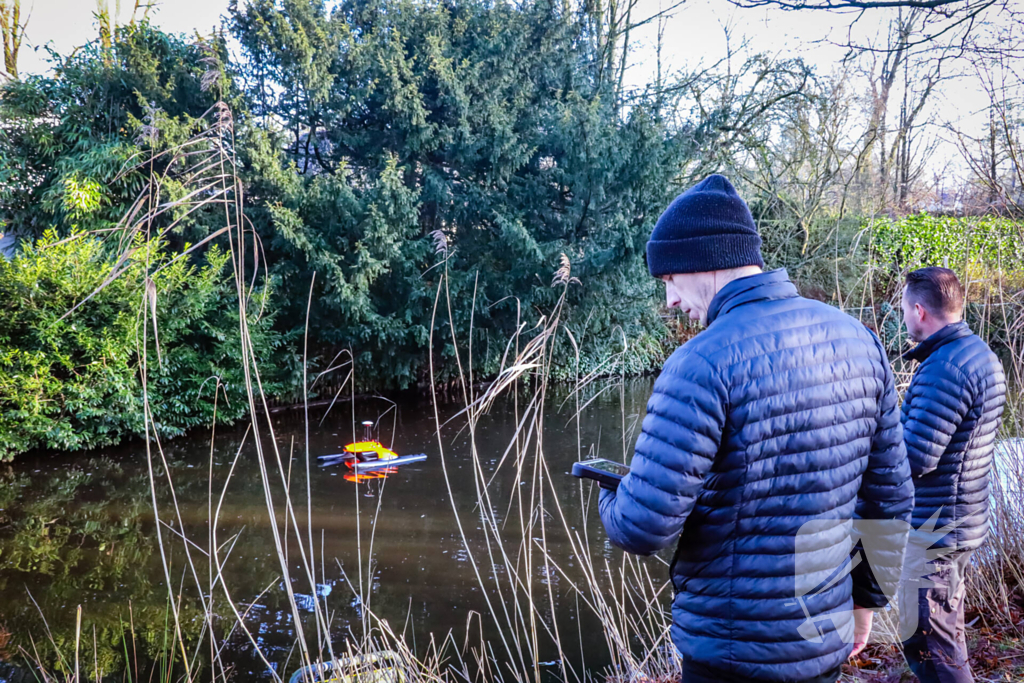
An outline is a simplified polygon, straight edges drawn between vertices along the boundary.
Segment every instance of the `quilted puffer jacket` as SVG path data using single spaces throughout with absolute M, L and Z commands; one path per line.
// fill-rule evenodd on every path
M 890 564 L 901 565 L 913 498 L 892 372 L 878 339 L 858 321 L 823 303 L 801 298 L 783 269 L 732 281 L 714 297 L 708 313 L 708 328 L 673 352 L 656 381 L 631 464 L 616 492 L 602 492 L 600 515 L 612 543 L 634 554 L 651 554 L 679 539 L 671 569 L 675 591 L 671 636 L 684 658 L 751 680 L 802 682 L 838 668 L 852 649 L 853 603 L 866 607 L 884 606 L 887 600 L 869 572 L 833 573 L 850 555 L 850 537 L 831 532 L 853 517 L 894 521 L 903 530 Z M 801 530 L 819 524 L 821 533 L 801 536 Z
M 972 333 L 965 322 L 947 325 L 904 355 L 920 362 L 905 396 L 902 413 L 905 441 L 915 486 L 914 527 L 937 547 L 973 550 L 980 546 L 987 536 L 989 509 L 989 476 L 992 467 L 995 441 L 1004 407 L 1006 386 L 1002 364 L 984 341 Z M 944 528 L 953 531 L 942 534 Z

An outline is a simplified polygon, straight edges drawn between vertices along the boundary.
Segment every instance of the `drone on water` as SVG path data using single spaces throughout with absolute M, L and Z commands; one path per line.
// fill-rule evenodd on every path
M 319 456 L 320 466 L 325 467 L 343 463 L 351 469 L 358 479 L 367 474 L 367 478 L 376 478 L 380 476 L 393 473 L 401 466 L 426 460 L 427 456 L 423 453 L 404 456 L 400 456 L 392 450 L 382 445 L 372 434 L 374 423 L 370 421 L 363 421 L 364 435 L 363 440 L 347 444 L 342 453 Z

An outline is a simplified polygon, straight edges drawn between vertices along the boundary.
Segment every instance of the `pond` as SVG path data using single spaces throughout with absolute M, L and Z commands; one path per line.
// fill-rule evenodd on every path
M 432 407 L 427 399 L 404 399 L 393 407 L 387 401 L 370 398 L 335 405 L 323 421 L 323 407 L 310 413 L 310 454 L 338 453 L 353 437 L 353 423 L 379 419 L 380 440 L 400 454 L 426 453 L 427 460 L 405 466 L 386 478 L 353 483 L 346 466 L 310 466 L 311 508 L 306 510 L 305 426 L 301 409 L 276 413 L 274 427 L 283 467 L 268 466 L 280 536 L 306 634 L 315 633 L 313 602 L 317 600 L 330 611 L 330 638 L 337 645 L 359 628 L 365 606 L 357 593 L 361 576 L 369 609 L 402 634 L 413 649 L 422 653 L 431 636 L 463 643 L 468 633 L 495 641 L 500 637 L 482 591 L 494 598 L 493 580 L 482 590 L 469 556 L 500 577 L 507 568 L 489 562 L 465 420 L 457 417 L 443 428 L 445 479 Z M 78 605 L 82 608 L 83 665 L 116 675 L 128 662 L 156 662 L 165 654 L 170 613 L 164 567 L 154 514 L 145 444 L 137 440 L 115 448 L 79 454 L 34 453 L 0 470 L 0 659 L 20 665 L 37 658 L 48 666 L 59 666 L 54 643 L 66 659 L 74 647 Z M 245 428 L 218 429 L 212 447 L 208 429 L 162 444 L 167 471 L 154 451 L 154 470 L 164 552 L 187 640 L 201 639 L 198 594 L 192 572 L 204 580 L 214 572 L 202 551 L 210 547 L 208 518 L 220 506 L 215 541 L 222 549 L 224 584 L 268 660 L 281 675 L 294 669 L 296 632 L 255 450 Z M 554 622 L 580 649 L 565 654 L 575 667 L 596 673 L 610 662 L 601 622 L 569 590 L 576 564 L 568 534 L 586 538 L 593 556 L 615 561 L 620 555 L 608 545 L 596 514 L 597 490 L 567 475 L 578 453 L 620 460 L 635 440 L 652 382 L 638 379 L 600 395 L 584 409 L 579 426 L 571 419 L 577 402 L 561 391 L 546 400 L 544 445 L 551 487 L 567 523 L 548 519 L 546 541 L 549 553 L 567 573 L 554 573 L 535 557 L 531 566 L 535 592 L 555 598 Z M 506 396 L 480 420 L 474 436 L 482 471 L 490 480 L 490 502 L 514 548 L 520 523 L 511 500 L 533 488 L 534 473 L 517 470 L 506 454 L 524 407 Z M 270 679 L 268 669 L 234 623 L 229 607 L 217 590 L 216 611 L 224 625 L 225 660 L 242 680 Z M 285 522 L 281 480 L 290 481 L 301 538 Z M 307 581 L 301 552 L 309 549 L 307 518 L 311 518 L 316 566 L 315 590 Z M 550 641 L 540 643 L 540 659 L 550 662 L 558 656 Z M 440 407 L 442 423 L 457 415 L 458 405 Z M 449 486 L 468 542 L 464 544 L 449 495 Z M 653 565 L 650 573 L 660 581 L 668 579 L 663 567 Z M 189 564 L 182 535 L 194 543 Z

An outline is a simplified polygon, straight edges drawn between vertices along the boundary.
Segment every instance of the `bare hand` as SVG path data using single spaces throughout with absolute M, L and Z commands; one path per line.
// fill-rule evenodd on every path
M 871 632 L 873 617 L 873 612 L 871 609 L 858 607 L 855 604 L 854 615 L 854 646 L 850 656 L 852 658 L 860 654 L 865 648 L 868 642 Z

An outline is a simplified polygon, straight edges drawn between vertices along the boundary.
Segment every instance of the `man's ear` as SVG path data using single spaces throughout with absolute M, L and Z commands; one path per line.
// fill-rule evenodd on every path
M 914 306 L 916 313 L 918 316 L 919 320 L 924 321 L 928 314 L 926 309 L 919 303 L 915 303 Z

